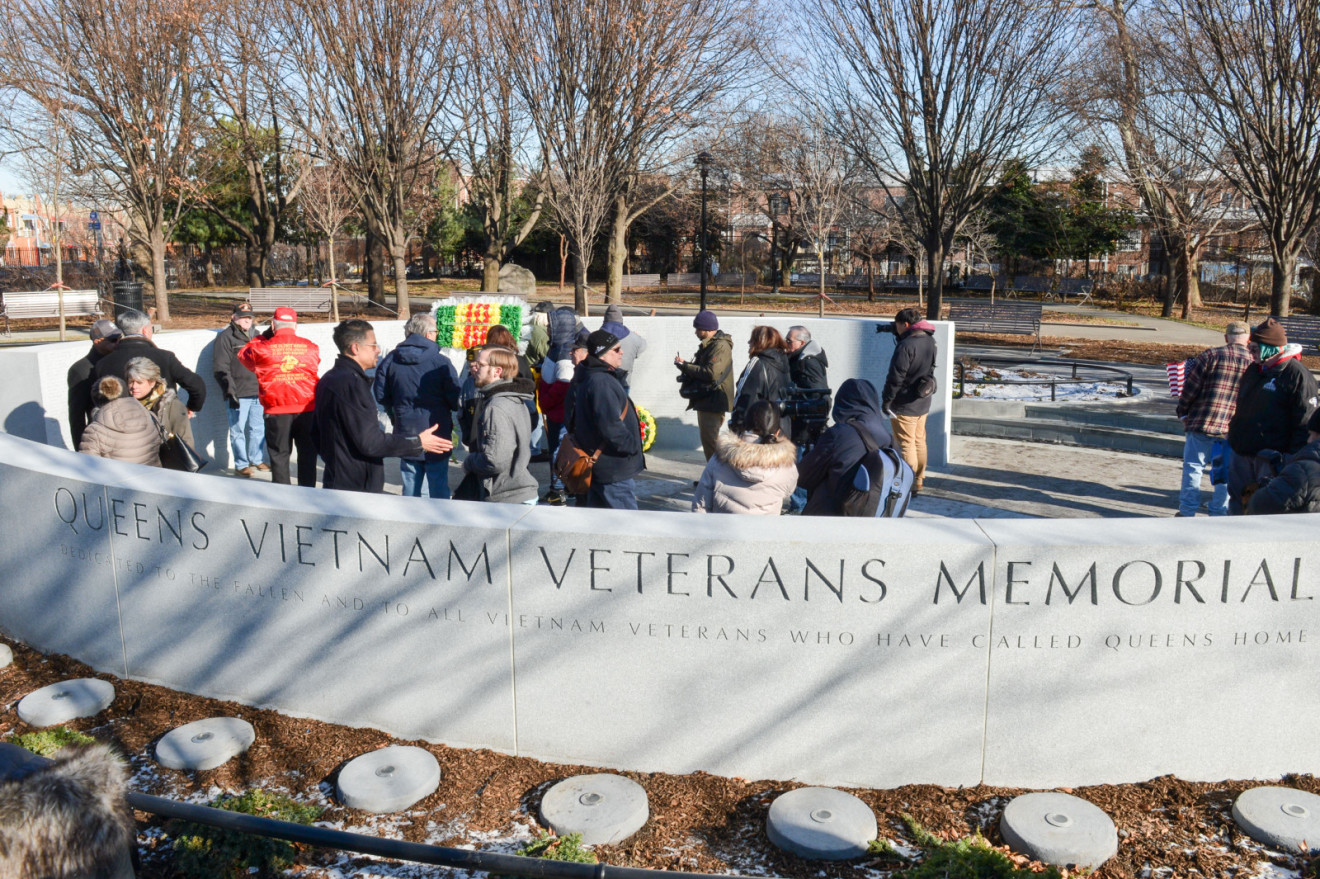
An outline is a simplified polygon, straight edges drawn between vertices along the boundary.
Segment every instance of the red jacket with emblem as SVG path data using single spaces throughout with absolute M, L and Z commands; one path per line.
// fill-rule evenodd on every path
M 318 344 L 297 336 L 294 327 L 284 327 L 271 334 L 263 333 L 244 346 L 237 354 L 239 361 L 256 375 L 259 386 L 259 399 L 266 415 L 292 414 L 313 411 L 320 358 Z

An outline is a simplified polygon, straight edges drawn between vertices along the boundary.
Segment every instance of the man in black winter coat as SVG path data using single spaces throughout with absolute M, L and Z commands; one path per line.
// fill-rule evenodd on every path
M 866 445 L 856 429 L 848 423 L 855 420 L 867 431 L 878 447 L 891 446 L 893 441 L 881 411 L 880 398 L 873 384 L 863 379 L 848 379 L 841 386 L 835 396 L 832 413 L 834 425 L 823 433 L 811 451 L 806 454 L 798 465 L 798 485 L 807 489 L 808 499 L 802 515 L 842 516 L 842 504 L 846 491 L 852 486 L 847 478 L 866 454 Z
M 1268 514 L 1320 512 L 1320 409 L 1308 421 L 1308 443 L 1292 456 L 1280 472 L 1252 495 L 1246 510 L 1247 514 Z
M 94 322 L 90 331 L 92 346 L 88 354 L 71 365 L 67 373 L 69 423 L 71 430 L 72 448 L 78 450 L 83 433 L 90 422 L 93 408 L 92 389 L 96 382 L 95 368 L 99 361 L 113 352 L 123 334 L 112 321 L 101 319 Z
M 255 317 L 250 305 L 245 302 L 235 306 L 229 325 L 218 334 L 212 348 L 214 378 L 226 398 L 230 445 L 233 458 L 233 469 L 238 475 L 252 477 L 254 469 L 268 472 L 271 468 L 265 461 L 266 456 L 264 411 L 259 399 L 259 384 L 256 375 L 238 359 L 237 353 L 252 340 L 251 332 Z
M 617 337 L 605 330 L 596 330 L 587 339 L 587 358 L 578 368 L 572 419 L 569 429 L 580 448 L 590 454 L 599 450 L 601 454 L 593 468 L 590 488 L 586 496 L 587 507 L 637 510 L 634 476 L 645 468 L 638 416 L 624 386 L 620 368 L 624 352 Z
M 181 387 L 188 393 L 186 403 L 190 418 L 201 410 L 205 402 L 206 388 L 203 380 L 196 373 L 184 366 L 173 352 L 157 347 L 153 340 L 153 327 L 148 316 L 136 311 L 126 310 L 115 321 L 123 335 L 113 353 L 102 358 L 96 365 L 95 374 L 97 379 L 110 375 L 123 379 L 129 361 L 138 357 L 146 357 L 159 367 L 162 379 L 170 389 Z
M 808 328 L 799 325 L 790 327 L 785 338 L 789 353 L 789 367 L 792 384 L 795 388 L 829 390 L 827 373 L 828 363 L 826 353 L 818 342 L 814 341 Z M 800 417 L 792 420 L 792 441 L 796 447 L 799 462 L 826 427 L 823 415 L 819 421 L 810 418 Z M 799 485 L 790 498 L 788 511 L 796 513 L 804 509 L 807 498 L 807 491 Z M 829 398 L 827 393 L 822 409 L 828 405 Z
M 380 425 L 370 380 L 364 370 L 376 366 L 379 350 L 373 327 L 366 320 L 343 320 L 333 331 L 333 339 L 340 353 L 334 365 L 317 383 L 314 408 L 318 451 L 324 463 L 323 487 L 373 493 L 382 493 L 384 484 L 383 457 L 422 457 L 423 451 L 442 455 L 452 450 L 452 442 L 437 435 L 434 424 L 416 435 L 385 434 Z
M 923 396 L 919 389 L 924 380 L 933 380 L 936 352 L 934 338 L 934 325 L 924 320 L 920 312 L 913 307 L 899 311 L 893 322 L 893 329 L 898 341 L 892 357 L 882 395 L 883 412 L 889 418 L 895 442 L 901 456 L 914 470 L 913 496 L 923 489 L 927 458 L 926 423 L 931 406 L 931 395 Z
M 1265 452 L 1275 452 L 1290 456 L 1307 443 L 1307 423 L 1317 406 L 1317 385 L 1309 370 L 1300 363 L 1301 345 L 1288 343 L 1284 327 L 1272 316 L 1251 330 L 1250 337 L 1260 361 L 1248 367 L 1240 380 L 1236 407 L 1228 429 L 1228 441 L 1232 451 L 1228 467 L 1229 515 L 1241 515 L 1257 486 L 1273 475 L 1276 456 Z

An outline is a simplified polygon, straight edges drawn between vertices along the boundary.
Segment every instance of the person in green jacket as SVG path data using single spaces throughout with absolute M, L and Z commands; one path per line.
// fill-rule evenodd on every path
M 716 315 L 707 309 L 696 314 L 693 323 L 695 334 L 702 341 L 692 361 L 686 361 L 678 354 L 673 361 L 680 372 L 681 392 L 688 401 L 688 409 L 696 411 L 703 453 L 708 462 L 715 452 L 718 438 L 726 416 L 733 406 L 735 382 L 732 366 L 732 338 L 720 330 Z

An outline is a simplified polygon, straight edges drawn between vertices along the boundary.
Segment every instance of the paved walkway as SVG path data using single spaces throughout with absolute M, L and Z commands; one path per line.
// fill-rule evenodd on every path
M 947 471 L 928 472 L 925 491 L 911 504 L 908 515 L 915 518 L 1087 518 L 1096 517 L 1171 516 L 1177 509 L 1177 491 L 1182 463 L 1171 459 L 1077 447 L 954 436 L 953 445 L 954 462 Z M 648 470 L 639 478 L 637 492 L 641 509 L 690 514 L 694 485 L 705 467 L 700 451 L 647 456 Z M 401 493 L 397 459 L 386 459 L 386 493 Z M 530 469 L 540 482 L 543 495 L 548 486 L 549 465 L 535 463 Z M 459 466 L 451 466 L 451 485 L 457 485 L 462 475 Z M 259 474 L 256 479 L 269 480 L 269 474 Z M 220 476 L 238 478 L 225 471 Z

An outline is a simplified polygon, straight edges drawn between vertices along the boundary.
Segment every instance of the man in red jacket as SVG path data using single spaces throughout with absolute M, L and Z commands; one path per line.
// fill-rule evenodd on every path
M 300 486 L 315 487 L 317 452 L 314 436 L 315 423 L 313 413 L 320 358 L 319 348 L 316 343 L 296 335 L 297 315 L 293 308 L 281 307 L 275 310 L 271 328 L 244 346 L 238 353 L 238 360 L 257 376 L 260 402 L 265 413 L 266 436 L 273 483 L 290 484 L 290 451 L 296 446 L 298 454 L 298 482 Z

